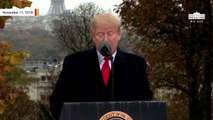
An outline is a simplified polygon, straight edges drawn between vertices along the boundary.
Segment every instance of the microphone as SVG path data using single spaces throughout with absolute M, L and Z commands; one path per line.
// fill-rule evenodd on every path
M 104 56 L 111 56 L 112 54 L 112 47 L 110 43 L 105 40 L 104 40 L 99 44 L 99 48 L 98 49 L 100 53 Z
M 104 56 L 110 57 L 111 63 L 111 75 L 110 75 L 112 83 L 111 81 L 112 88 L 111 86 L 112 92 L 112 97 L 111 95 L 112 99 L 113 102 L 115 97 L 114 92 L 114 78 L 115 80 L 114 73 L 114 64 L 112 54 L 112 47 L 110 43 L 106 40 L 104 40 L 99 44 L 99 48 L 98 49 L 100 53 Z

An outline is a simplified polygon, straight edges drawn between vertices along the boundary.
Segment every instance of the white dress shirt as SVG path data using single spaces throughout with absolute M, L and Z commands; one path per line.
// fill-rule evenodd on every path
M 100 69 L 102 69 L 102 67 L 105 61 L 104 58 L 103 54 L 102 56 L 101 54 L 98 50 L 97 52 L 99 63 Z M 113 63 L 114 62 L 117 51 L 116 51 L 112 54 L 113 59 Z M 111 70 L 111 61 L 109 59 L 109 65 Z

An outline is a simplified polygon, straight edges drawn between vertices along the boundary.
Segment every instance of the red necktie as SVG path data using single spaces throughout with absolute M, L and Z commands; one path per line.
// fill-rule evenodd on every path
M 107 86 L 108 80 L 109 80 L 110 72 L 109 59 L 109 57 L 104 57 L 105 62 L 104 63 L 102 67 L 102 74 L 105 86 Z

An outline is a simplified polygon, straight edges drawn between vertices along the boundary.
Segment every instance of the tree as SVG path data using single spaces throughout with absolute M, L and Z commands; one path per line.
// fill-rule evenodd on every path
M 17 51 L 11 48 L 11 44 L 7 42 L 3 41 L 0 41 L 0 57 L 1 55 L 0 60 L 0 81 L 4 80 L 4 73 L 5 73 L 11 70 L 17 66 L 15 65 L 20 65 L 23 61 L 25 58 L 29 57 L 30 54 L 26 51 Z
M 95 6 L 95 4 L 91 2 L 88 3 L 80 4 L 78 7 L 71 11 L 67 11 L 62 14 L 56 19 L 52 21 L 52 32 L 57 39 L 58 39 L 62 46 L 66 47 L 71 52 L 73 52 L 85 50 L 90 48 L 94 46 L 93 45 L 91 38 L 91 31 L 90 26 L 91 20 L 95 14 L 97 14 L 101 12 L 103 12 L 103 10 Z
M 49 112 L 50 107 L 49 109 L 49 104 L 47 105 L 48 104 L 38 103 L 39 108 L 38 117 L 40 120 L 54 120 L 54 119 L 50 111 Z
M 172 43 L 168 44 L 164 44 L 162 43 L 158 44 L 154 42 L 150 41 L 144 40 L 146 38 L 142 37 L 136 37 L 132 38 L 131 36 L 130 41 L 130 45 L 134 46 L 134 52 L 139 55 L 146 57 L 148 61 L 148 75 L 151 82 L 151 85 L 154 92 L 154 98 L 160 100 L 166 101 L 166 102 L 168 106 L 168 119 L 183 120 L 187 120 L 188 118 L 188 114 L 186 114 L 188 110 L 187 106 L 188 102 L 187 95 L 171 86 L 166 86 L 167 82 L 168 82 L 173 79 L 177 81 L 178 82 L 182 82 L 187 81 L 180 76 L 176 73 L 182 73 L 183 65 L 182 55 L 180 55 L 179 46 L 176 45 Z M 179 78 L 176 77 L 179 76 Z
M 39 106 L 39 111 L 38 109 L 35 102 L 29 99 L 29 97 L 26 93 L 22 88 L 23 82 L 25 83 L 23 84 L 29 83 L 30 79 L 26 78 L 23 79 L 22 74 L 23 76 L 24 71 L 16 66 L 19 65 L 24 61 L 24 59 L 29 57 L 29 53 L 25 51 L 18 51 L 13 49 L 10 43 L 2 40 L 0 40 L 0 93 L 0 119 L 3 120 L 22 120 L 43 119 L 48 119 L 52 118 L 50 113 L 49 112 L 47 107 L 41 104 L 37 104 L 41 106 Z M 0 1 L 0 9 L 9 9 L 13 7 L 14 6 L 19 8 L 30 7 L 32 2 L 31 2 L 27 0 L 2 0 L 4 1 Z M 13 17 L 7 16 L 0 16 L 0 29 L 2 29 L 5 27 L 5 23 L 7 19 L 11 18 Z M 21 82 L 21 86 L 17 86 L 17 84 L 20 84 Z M 35 115 L 35 113 L 38 113 L 38 116 Z
M 1 91 L 0 94 L 0 114 L 1 116 L 4 112 L 8 104 L 5 103 L 8 103 L 13 104 L 16 102 L 17 94 L 11 93 L 3 93 L 2 88 L 2 86 L 5 86 L 4 81 L 5 80 L 4 75 L 7 72 L 11 70 L 17 65 L 21 64 L 25 58 L 29 56 L 29 53 L 24 51 L 18 51 L 14 50 L 11 48 L 11 44 L 2 40 L 0 42 L 0 80 Z M 2 0 L 4 1 L 0 1 L 0 8 L 3 9 L 9 9 L 15 6 L 19 8 L 30 7 L 32 2 L 25 0 L 19 1 L 21 0 Z M 12 17 L 8 16 L 0 16 L 0 29 L 3 29 L 5 25 L 6 20 Z M 6 94 L 4 97 L 3 94 Z
M 162 0 L 154 1 L 142 0 L 144 1 L 136 0 L 123 0 L 123 3 L 118 6 L 117 11 L 122 16 L 124 27 L 129 30 L 134 35 L 138 35 L 143 37 L 142 41 L 147 41 L 148 45 L 150 46 L 148 50 L 142 48 L 140 42 L 136 48 L 140 53 L 142 49 L 149 54 L 147 57 L 150 64 L 150 75 L 155 85 L 159 87 L 166 87 L 170 89 L 175 89 L 181 92 L 187 96 L 189 115 L 189 120 L 211 120 L 211 84 L 212 78 L 213 49 L 212 31 L 212 10 L 211 12 L 212 3 L 208 0 L 201 1 L 201 0 L 196 1 L 194 0 L 190 1 L 184 0 L 176 1 Z M 188 19 L 188 14 L 191 14 L 198 11 L 206 16 L 206 20 L 200 21 L 203 23 L 197 23 Z
M 38 113 L 37 107 L 35 106 L 35 102 L 29 99 L 29 96 L 22 90 L 15 87 L 10 84 L 10 82 L 6 81 L 2 82 L 1 82 L 0 86 L 1 92 L 1 98 L 4 98 L 4 110 L 0 115 L 0 119 L 3 120 L 30 120 L 35 119 L 38 117 L 34 115 L 36 114 L 34 113 Z M 2 107 L 0 108 L 1 110 L 2 108 Z
M 29 53 L 24 51 L 17 51 L 11 48 L 11 44 L 7 42 L 3 41 L 0 41 L 0 74 L 0 89 L 1 87 L 0 96 L 0 115 L 4 113 L 4 111 L 6 108 L 7 104 L 4 103 L 9 103 L 13 104 L 17 101 L 16 100 L 18 94 L 16 93 L 4 92 L 3 89 L 6 85 L 7 87 L 5 76 L 5 74 L 13 70 L 15 67 L 23 62 L 23 60 L 29 56 Z M 8 98 L 9 96 L 9 100 Z

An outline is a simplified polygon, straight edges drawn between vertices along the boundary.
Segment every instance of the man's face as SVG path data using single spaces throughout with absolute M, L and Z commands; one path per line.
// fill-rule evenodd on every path
M 100 43 L 104 40 L 108 41 L 112 46 L 112 52 L 114 53 L 117 48 L 118 45 L 121 37 L 121 33 L 118 29 L 118 27 L 100 26 L 102 25 L 98 26 L 96 26 L 96 27 L 92 34 L 93 38 L 93 41 L 96 47 L 97 48 L 98 48 Z

